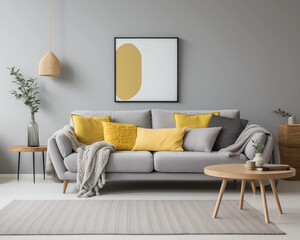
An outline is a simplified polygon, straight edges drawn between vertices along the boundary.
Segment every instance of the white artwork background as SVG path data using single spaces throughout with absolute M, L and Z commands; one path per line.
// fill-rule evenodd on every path
M 138 93 L 130 99 L 126 100 L 127 101 L 177 101 L 177 39 L 116 39 L 116 49 L 117 49 L 124 44 L 129 43 L 133 44 L 140 51 L 142 58 L 142 84 Z M 124 101 L 121 99 L 116 96 L 117 101 Z

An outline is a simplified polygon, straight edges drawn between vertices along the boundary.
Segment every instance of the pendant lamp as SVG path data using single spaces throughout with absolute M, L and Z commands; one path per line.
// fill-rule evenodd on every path
M 56 77 L 60 76 L 60 63 L 58 59 L 55 54 L 51 51 L 51 0 L 49 0 L 49 50 L 43 57 L 40 61 L 39 66 L 39 75 L 42 76 L 49 76 Z

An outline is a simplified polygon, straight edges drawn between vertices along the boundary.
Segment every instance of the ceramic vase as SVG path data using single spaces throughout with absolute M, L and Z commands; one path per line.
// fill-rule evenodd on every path
M 295 116 L 292 116 L 288 117 L 288 124 L 296 124 L 296 117 Z
M 253 160 L 255 161 L 255 166 L 258 167 L 262 167 L 264 164 L 264 159 L 262 155 L 262 153 L 255 153 L 255 156 Z
M 28 125 L 28 146 L 31 147 L 38 147 L 39 145 L 39 127 L 38 125 L 35 121 L 34 117 L 34 113 L 31 113 L 31 120 Z

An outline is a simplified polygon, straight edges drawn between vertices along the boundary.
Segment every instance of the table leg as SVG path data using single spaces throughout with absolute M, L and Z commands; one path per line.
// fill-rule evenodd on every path
M 17 177 L 17 181 L 19 181 L 19 177 L 20 167 L 20 162 L 21 152 L 18 152 L 18 168 Z
M 253 193 L 256 194 L 256 191 L 255 180 L 251 180 L 251 185 Z
M 219 194 L 215 208 L 213 215 L 213 218 L 216 218 L 217 216 L 217 214 L 219 209 L 223 194 L 227 184 L 227 180 L 225 177 L 222 182 L 222 183 Z
M 273 179 L 269 179 L 273 193 L 273 194 L 275 198 L 279 213 L 280 214 L 284 213 L 282 211 L 282 210 L 280 202 L 278 196 L 275 184 Z
M 43 164 L 43 175 L 45 181 L 45 163 L 44 156 L 44 152 L 42 152 Z
M 264 208 L 265 222 L 268 223 L 269 223 L 269 219 L 267 205 L 266 197 L 265 192 L 265 188 L 263 182 L 263 180 L 259 180 L 261 192 L 262 199 Z
M 33 152 L 33 181 L 35 184 L 35 152 Z
M 242 179 L 241 186 L 240 201 L 239 209 L 240 208 L 241 209 L 243 209 L 243 204 L 244 196 L 245 188 L 246 180 L 244 179 Z

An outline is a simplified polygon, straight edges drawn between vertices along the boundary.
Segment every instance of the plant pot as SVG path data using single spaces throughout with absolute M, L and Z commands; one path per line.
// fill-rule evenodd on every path
M 295 116 L 292 116 L 288 117 L 288 124 L 296 124 L 296 117 Z
M 39 127 L 38 125 L 35 121 L 34 117 L 34 113 L 31 113 L 31 120 L 28 125 L 28 146 L 31 147 L 38 147 L 39 145 Z
M 255 156 L 253 160 L 255 161 L 255 166 L 257 167 L 261 167 L 263 166 L 265 161 L 264 160 L 263 155 L 262 157 L 262 153 L 255 153 Z

